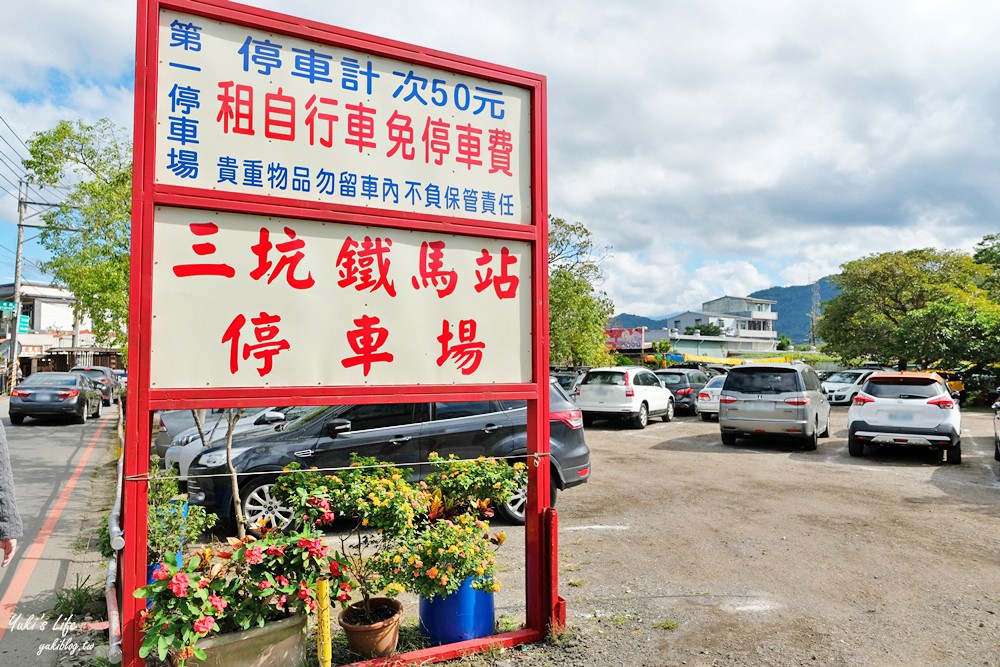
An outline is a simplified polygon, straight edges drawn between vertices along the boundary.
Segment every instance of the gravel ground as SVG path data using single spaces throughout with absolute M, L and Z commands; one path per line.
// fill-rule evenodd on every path
M 1000 520 L 1000 484 L 993 454 L 991 414 L 965 412 L 962 466 L 942 464 L 938 456 L 918 450 L 882 450 L 854 460 L 846 452 L 846 408 L 835 408 L 831 439 L 821 440 L 818 451 L 805 453 L 782 441 L 740 442 L 734 448 L 721 445 L 717 423 L 686 417 L 637 431 L 600 423 L 586 431 L 595 469 L 590 483 L 560 495 L 560 593 L 568 602 L 568 632 L 552 642 L 465 658 L 464 664 L 503 666 L 581 665 L 718 666 L 757 665 L 1000 665 L 1000 549 L 996 533 Z M 523 620 L 523 582 L 516 581 L 521 563 L 513 557 L 497 604 L 502 623 Z M 517 543 L 521 531 L 509 530 L 511 542 Z

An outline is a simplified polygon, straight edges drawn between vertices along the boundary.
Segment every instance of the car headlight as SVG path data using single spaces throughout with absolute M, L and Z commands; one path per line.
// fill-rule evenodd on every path
M 227 453 L 225 449 L 216 451 L 207 452 L 199 456 L 196 460 L 196 465 L 212 468 L 225 465 L 227 461 Z M 232 447 L 232 456 L 234 461 L 238 455 L 251 448 L 247 447 Z
M 198 432 L 194 433 L 188 434 L 181 434 L 174 437 L 172 441 L 172 445 L 185 445 L 199 438 Z

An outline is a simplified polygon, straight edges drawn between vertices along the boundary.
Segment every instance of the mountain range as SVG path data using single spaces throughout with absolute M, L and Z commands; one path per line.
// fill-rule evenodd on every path
M 812 309 L 813 291 L 813 284 L 792 286 L 772 287 L 751 293 L 749 297 L 772 300 L 776 302 L 771 309 L 778 313 L 776 325 L 779 336 L 785 335 L 796 344 L 808 343 L 810 339 L 810 313 Z M 623 313 L 613 316 L 609 321 L 609 327 L 633 328 L 643 326 L 651 329 L 668 328 L 669 314 L 660 319 Z M 819 286 L 820 314 L 822 312 L 822 303 L 838 294 L 840 290 L 832 281 L 830 275 L 818 280 Z M 699 310 L 702 304 L 696 304 L 689 310 Z

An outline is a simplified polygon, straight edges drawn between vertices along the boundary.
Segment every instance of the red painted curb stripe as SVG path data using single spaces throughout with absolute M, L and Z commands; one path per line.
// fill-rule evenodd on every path
M 93 437 L 40 531 L 22 559 L 8 589 L 0 601 L 0 641 L 6 632 L 17 605 L 43 552 L 49 538 L 67 503 L 69 498 L 91 455 L 107 423 L 106 421 L 101 423 Z

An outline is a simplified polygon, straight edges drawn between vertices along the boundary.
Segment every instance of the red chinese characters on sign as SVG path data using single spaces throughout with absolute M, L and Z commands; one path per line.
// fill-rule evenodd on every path
M 458 278 L 457 272 L 453 270 L 445 270 L 443 259 L 445 245 L 443 241 L 425 242 L 421 244 L 419 264 L 420 275 L 412 277 L 412 284 L 415 289 L 425 288 L 433 285 L 437 291 L 439 298 L 444 298 L 453 292 L 457 286 Z
M 491 266 L 494 258 L 486 249 L 482 249 L 480 257 L 476 261 L 477 265 L 486 269 L 476 271 L 477 282 L 474 287 L 478 294 L 492 286 L 499 299 L 511 299 L 516 297 L 520 279 L 515 275 L 511 275 L 508 271 L 517 261 L 516 257 L 512 255 L 507 247 L 503 247 L 500 254 L 499 273 L 495 275 Z
M 239 369 L 240 360 L 249 360 L 251 356 L 261 361 L 262 365 L 257 368 L 258 374 L 263 377 L 270 373 L 273 367 L 273 357 L 282 351 L 290 349 L 290 345 L 285 339 L 278 339 L 280 316 L 266 313 L 262 311 L 250 321 L 253 326 L 254 343 L 244 343 L 241 350 L 240 343 L 242 331 L 247 321 L 243 314 L 238 314 L 229 325 L 224 334 L 221 342 L 230 344 L 230 352 L 229 365 L 231 374 L 235 374 Z
M 236 134 L 254 135 L 253 122 L 253 87 L 243 84 L 237 84 L 233 81 L 225 81 L 218 84 L 222 91 L 217 97 L 220 102 L 220 109 L 215 121 L 222 123 L 224 133 L 232 132 Z
M 172 267 L 174 275 L 178 277 L 205 276 L 219 276 L 232 279 L 235 275 L 235 269 L 230 265 L 223 263 L 203 263 L 179 264 Z M 208 237 L 218 233 L 219 229 L 215 223 L 205 222 L 201 223 L 191 223 L 188 229 L 197 237 Z M 192 249 L 197 256 L 202 257 L 214 254 L 217 248 L 213 243 L 206 241 L 193 244 Z
M 272 245 L 270 238 L 270 231 L 266 228 L 261 228 L 258 243 L 253 245 L 251 249 L 258 259 L 258 266 L 249 274 L 254 280 L 258 280 L 270 271 L 267 283 L 271 284 L 284 270 L 289 285 L 296 289 L 308 289 L 316 283 L 309 271 L 304 278 L 296 277 L 296 270 L 300 262 L 305 256 L 301 249 L 305 246 L 305 241 L 297 238 L 294 230 L 289 227 L 284 227 L 284 232 L 289 240 Z M 276 250 L 280 254 L 276 266 L 270 261 L 269 256 L 272 249 Z
M 470 375 L 477 370 L 483 358 L 484 343 L 476 340 L 477 321 L 471 320 L 460 320 L 458 324 L 458 342 L 452 345 L 452 341 L 455 335 L 452 331 L 452 326 L 446 319 L 442 323 L 442 333 L 437 338 L 441 346 L 441 353 L 435 362 L 440 368 L 449 358 L 454 359 L 457 367 L 463 375 Z
M 380 318 L 365 315 L 353 321 L 357 328 L 347 332 L 347 341 L 355 355 L 342 359 L 341 363 L 345 368 L 349 368 L 360 365 L 364 376 L 368 375 L 374 363 L 387 363 L 393 361 L 394 357 L 391 353 L 380 350 L 388 338 L 389 332 L 386 328 L 379 326 Z
M 381 288 L 390 296 L 395 297 L 396 293 L 394 282 L 388 278 L 390 263 L 388 255 L 393 242 L 387 238 L 372 238 L 366 236 L 360 244 L 350 237 L 345 240 L 337 257 L 336 265 L 339 269 L 340 279 L 337 284 L 341 287 L 354 286 L 357 291 L 367 290 L 374 292 Z

